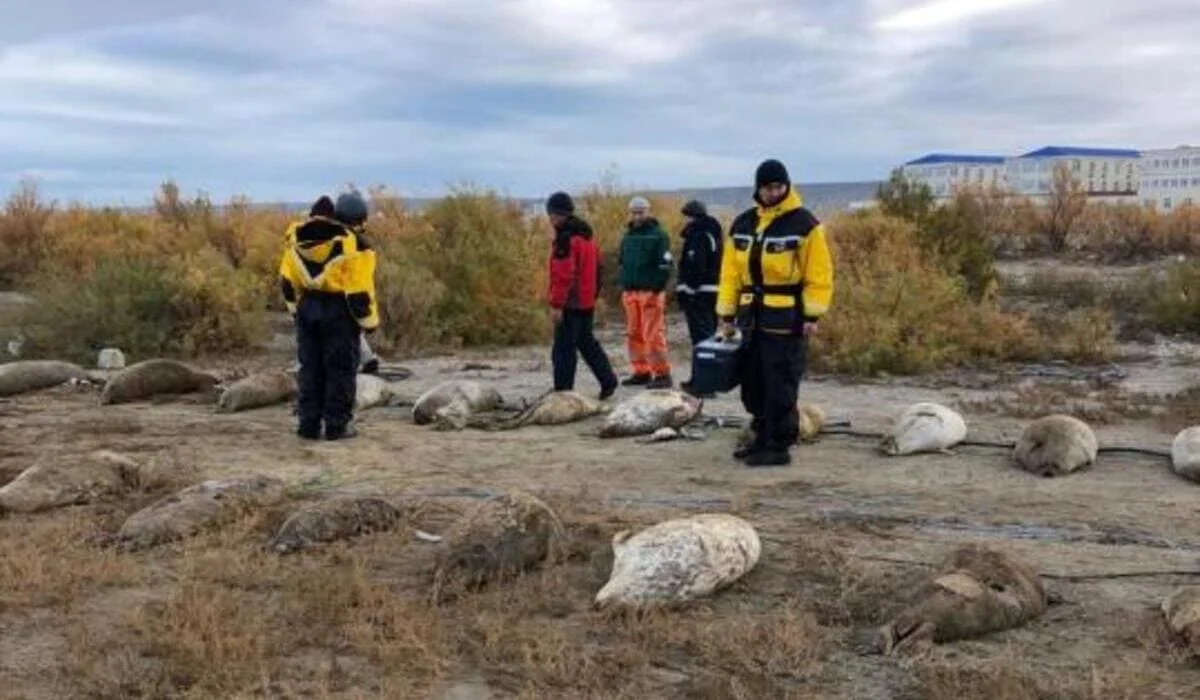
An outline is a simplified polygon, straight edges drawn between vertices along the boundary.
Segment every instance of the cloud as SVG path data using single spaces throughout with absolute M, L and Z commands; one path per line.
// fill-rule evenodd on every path
M 1192 0 L 975 0 L 851 0 L 833 5 L 802 1 L 530 0 L 300 0 L 156 2 L 113 0 L 101 12 L 63 0 L 41 0 L 10 12 L 0 33 L 0 90 L 14 98 L 0 104 L 0 183 L 11 187 L 22 175 L 37 175 L 53 197 L 144 203 L 163 178 L 174 177 L 186 191 L 303 201 L 346 182 L 389 184 L 402 192 L 428 195 L 467 181 L 530 197 L 595 181 L 611 166 L 631 185 L 654 187 L 744 184 L 761 158 L 780 157 L 803 182 L 880 178 L 895 164 L 931 150 L 1018 152 L 1051 143 L 1154 147 L 1196 140 L 1193 116 L 1200 107 L 1200 48 L 1193 39 L 1200 27 Z

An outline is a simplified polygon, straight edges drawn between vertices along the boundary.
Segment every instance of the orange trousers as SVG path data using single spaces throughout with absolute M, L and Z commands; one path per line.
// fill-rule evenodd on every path
M 621 294 L 626 319 L 628 351 L 633 373 L 660 376 L 668 375 L 671 371 L 667 350 L 665 323 L 665 292 L 632 291 Z

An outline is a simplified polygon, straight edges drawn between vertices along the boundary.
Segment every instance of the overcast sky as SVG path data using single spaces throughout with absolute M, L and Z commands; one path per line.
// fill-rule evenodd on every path
M 524 197 L 593 182 L 612 166 L 623 184 L 653 187 L 747 185 L 759 159 L 779 156 L 802 182 L 883 178 L 891 166 L 929 151 L 1020 152 L 1049 144 L 1149 148 L 1200 142 L 1200 6 L 1192 0 L 561 0 L 11 0 L 0 26 L 0 183 L 9 188 L 29 174 L 53 197 L 141 204 L 163 178 L 174 177 L 186 193 L 304 201 L 347 182 L 386 184 L 405 194 L 438 194 L 449 184 L 472 182 Z

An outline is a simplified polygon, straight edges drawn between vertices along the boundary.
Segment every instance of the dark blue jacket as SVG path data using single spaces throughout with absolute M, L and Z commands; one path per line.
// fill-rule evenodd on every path
M 718 289 L 722 246 L 722 232 L 720 222 L 712 216 L 704 215 L 693 220 L 684 227 L 682 235 L 684 241 L 678 268 L 678 283 L 676 289 L 678 294 L 716 293 Z

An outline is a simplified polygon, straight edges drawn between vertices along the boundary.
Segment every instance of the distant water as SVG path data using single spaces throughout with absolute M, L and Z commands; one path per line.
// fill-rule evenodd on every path
M 807 208 L 820 212 L 831 212 L 845 209 L 853 205 L 874 200 L 877 187 L 881 183 L 877 181 L 857 182 L 810 183 L 797 185 Z M 669 190 L 640 191 L 641 194 L 677 197 L 683 199 L 695 198 L 702 201 L 714 212 L 743 209 L 753 205 L 751 187 L 722 187 L 718 188 L 684 188 Z M 302 212 L 309 208 L 310 203 L 269 203 L 263 202 L 252 205 L 258 208 L 283 208 L 290 211 Z M 416 211 L 437 200 L 433 198 L 404 198 L 405 205 Z M 532 209 L 542 206 L 544 200 L 539 198 L 515 198 L 522 206 Z

